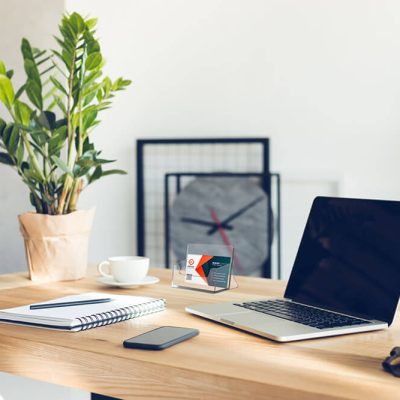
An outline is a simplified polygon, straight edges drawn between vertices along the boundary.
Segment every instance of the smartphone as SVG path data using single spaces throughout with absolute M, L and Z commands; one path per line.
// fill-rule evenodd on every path
M 124 341 L 122 345 L 126 348 L 131 348 L 151 350 L 162 350 L 198 335 L 200 330 L 189 328 L 167 326 L 163 326 L 131 338 Z

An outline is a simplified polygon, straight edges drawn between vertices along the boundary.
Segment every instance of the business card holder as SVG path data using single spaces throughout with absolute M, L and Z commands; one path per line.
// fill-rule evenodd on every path
M 172 270 L 172 274 L 171 287 L 176 288 L 198 291 L 209 293 L 219 293 L 228 290 L 237 288 L 238 284 L 233 272 L 234 266 L 234 250 L 232 246 L 203 244 L 189 244 L 187 247 L 187 254 L 186 259 L 174 263 Z M 216 267 L 211 263 L 218 264 L 222 260 L 230 260 L 220 267 Z M 196 271 L 193 275 L 188 271 Z

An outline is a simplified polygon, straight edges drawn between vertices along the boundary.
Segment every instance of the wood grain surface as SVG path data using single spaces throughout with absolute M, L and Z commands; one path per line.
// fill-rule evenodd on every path
M 167 299 L 167 311 L 116 324 L 78 333 L 62 332 L 0 324 L 0 371 L 124 399 L 281 399 L 399 399 L 400 380 L 384 372 L 380 363 L 394 345 L 400 345 L 400 333 L 398 316 L 390 329 L 383 331 L 280 344 L 193 316 L 184 311 L 185 306 L 201 302 L 234 301 L 244 299 L 284 295 L 285 282 L 258 278 L 238 277 L 239 288 L 219 294 L 209 294 L 170 288 L 170 270 L 153 269 L 150 274 L 161 278 L 160 284 L 134 289 L 120 289 L 108 288 L 96 283 L 93 276 L 80 281 L 45 284 L 33 284 L 24 273 L 0 276 L 0 309 L 88 291 L 160 297 Z M 163 325 L 191 327 L 200 329 L 199 336 L 164 351 L 156 352 L 123 348 L 122 343 L 125 339 Z

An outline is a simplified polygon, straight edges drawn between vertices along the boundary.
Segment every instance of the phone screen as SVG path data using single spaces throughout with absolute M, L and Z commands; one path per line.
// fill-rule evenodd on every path
M 190 338 L 197 335 L 199 331 L 191 328 L 173 327 L 165 326 L 167 327 L 161 327 L 126 340 L 124 343 L 125 347 L 138 347 L 145 348 L 164 346 L 169 344 L 171 345 Z

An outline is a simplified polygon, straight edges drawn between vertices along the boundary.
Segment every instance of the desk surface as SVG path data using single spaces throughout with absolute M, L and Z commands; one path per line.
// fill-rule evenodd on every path
M 163 399 L 211 398 L 226 399 L 263 399 L 267 398 L 294 399 L 364 399 L 368 398 L 393 399 L 399 396 L 400 380 L 382 371 L 380 363 L 394 345 L 400 345 L 399 315 L 390 329 L 383 331 L 280 344 L 214 323 L 185 313 L 184 306 L 200 302 L 228 301 L 266 296 L 282 296 L 285 283 L 257 278 L 238 277 L 239 289 L 214 295 L 169 288 L 170 272 L 166 270 L 152 270 L 151 274 L 161 277 L 161 284 L 131 290 L 112 289 L 98 285 L 92 277 L 79 281 L 37 285 L 29 281 L 24 273 L 0 276 L 0 308 L 44 301 L 54 297 L 86 291 L 99 291 L 167 298 L 167 311 L 113 325 L 77 333 L 62 332 L 0 324 L 0 371 L 124 399 L 152 398 Z M 186 326 L 201 329 L 198 337 L 161 352 L 123 349 L 122 340 L 162 325 Z

